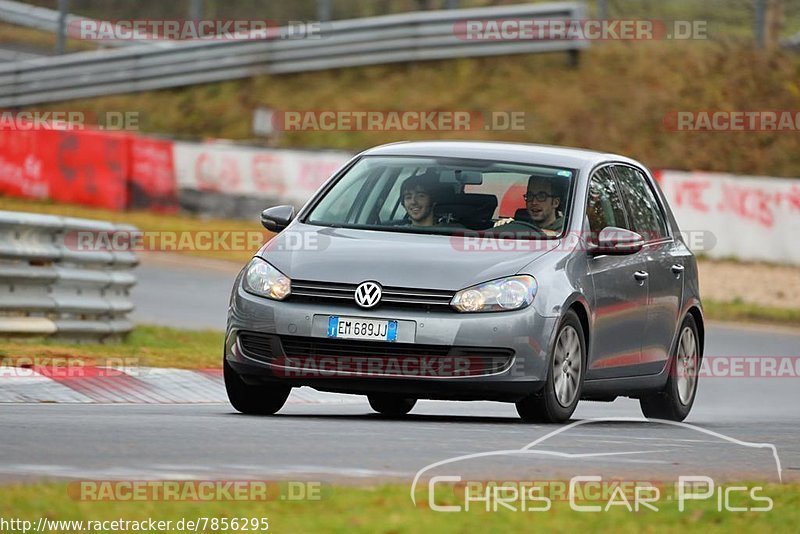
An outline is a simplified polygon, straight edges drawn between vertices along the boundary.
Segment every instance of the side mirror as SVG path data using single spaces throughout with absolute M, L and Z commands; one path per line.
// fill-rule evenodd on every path
M 261 223 L 266 229 L 275 232 L 280 232 L 288 226 L 295 217 L 295 208 L 286 204 L 265 209 L 261 214 Z
M 644 243 L 644 238 L 639 234 L 630 230 L 616 227 L 607 227 L 602 230 L 596 238 L 594 236 L 589 242 L 589 252 L 592 256 L 603 255 L 624 255 L 633 254 L 640 251 L 643 247 Z

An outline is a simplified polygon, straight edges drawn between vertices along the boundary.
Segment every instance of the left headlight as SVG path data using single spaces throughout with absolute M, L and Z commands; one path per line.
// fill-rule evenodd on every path
M 537 288 L 537 284 L 534 278 L 528 275 L 519 275 L 496 280 L 484 283 L 464 289 L 456 293 L 451 302 L 451 306 L 460 312 L 485 312 L 517 310 L 532 304 Z
M 277 269 L 261 258 L 256 257 L 251 260 L 246 269 L 243 278 L 243 288 L 248 292 L 255 295 L 277 300 L 283 300 L 288 297 L 291 291 L 291 280 Z

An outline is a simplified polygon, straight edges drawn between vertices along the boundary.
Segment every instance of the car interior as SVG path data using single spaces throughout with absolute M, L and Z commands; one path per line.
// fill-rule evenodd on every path
M 474 231 L 494 235 L 524 234 L 533 237 L 548 237 L 532 221 L 525 207 L 523 197 L 531 171 L 487 164 L 483 167 L 452 164 L 438 162 L 434 165 L 405 164 L 376 166 L 333 194 L 324 211 L 326 223 L 363 225 L 368 227 L 399 228 L 410 226 L 411 221 L 402 202 L 401 189 L 406 179 L 419 177 L 434 198 L 433 214 L 436 222 L 432 228 L 416 227 L 415 231 L 438 233 L 461 230 Z M 564 170 L 561 175 L 545 170 L 540 175 L 554 181 L 554 188 L 559 194 L 562 206 L 566 205 L 565 193 L 573 172 Z

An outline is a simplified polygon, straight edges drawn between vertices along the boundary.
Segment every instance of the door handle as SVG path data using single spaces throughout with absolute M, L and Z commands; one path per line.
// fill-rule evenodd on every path
M 645 271 L 635 271 L 633 277 L 638 281 L 642 282 L 648 279 L 649 275 L 649 273 Z
M 671 268 L 672 272 L 677 276 L 684 272 L 685 268 L 683 265 L 679 264 L 675 264 L 671 266 Z

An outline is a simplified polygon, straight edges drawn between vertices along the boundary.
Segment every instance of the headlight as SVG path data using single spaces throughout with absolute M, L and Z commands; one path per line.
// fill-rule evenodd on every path
M 467 288 L 456 293 L 450 304 L 459 312 L 483 312 L 516 310 L 530 305 L 536 293 L 537 283 L 533 277 L 526 275 L 519 275 L 488 282 Z
M 261 258 L 255 257 L 250 262 L 247 267 L 243 277 L 243 288 L 250 293 L 275 300 L 283 300 L 290 295 L 291 287 L 291 283 L 290 279 L 278 270 Z

